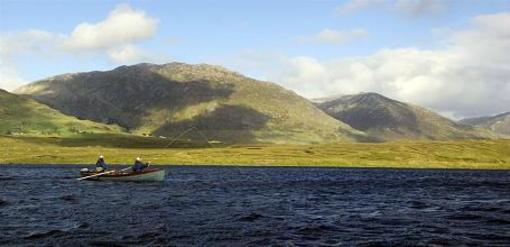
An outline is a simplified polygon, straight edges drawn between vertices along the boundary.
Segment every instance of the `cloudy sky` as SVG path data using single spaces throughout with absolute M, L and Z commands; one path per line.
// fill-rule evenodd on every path
M 322 0 L 300 0 L 223 1 L 219 0 L 185 1 L 150 1 L 78 0 L 70 1 L 0 0 L 0 88 L 12 90 L 21 85 L 57 74 L 96 70 L 108 70 L 120 65 L 144 62 L 163 63 L 175 61 L 218 64 L 256 78 L 275 82 L 309 98 L 365 92 L 376 92 L 401 100 L 428 107 L 452 118 L 493 114 L 510 110 L 510 0 L 348 0 L 344 1 Z

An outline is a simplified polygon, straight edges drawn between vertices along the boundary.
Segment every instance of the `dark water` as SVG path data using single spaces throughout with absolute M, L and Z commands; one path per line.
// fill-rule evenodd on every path
M 270 245 L 287 246 L 428 246 L 463 245 L 510 246 L 510 171 L 463 171 L 305 168 L 235 168 L 213 167 L 168 167 L 169 174 L 165 183 L 75 182 L 78 167 L 24 167 L 2 166 L 0 176 L 0 245 L 135 246 L 165 246 L 169 245 L 230 246 Z

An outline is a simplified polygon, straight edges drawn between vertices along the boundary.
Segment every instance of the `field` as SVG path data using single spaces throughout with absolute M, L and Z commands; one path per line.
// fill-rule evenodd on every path
M 199 147 L 166 147 L 169 141 L 155 138 L 135 138 L 127 136 L 92 136 L 85 138 L 7 137 L 0 137 L 0 164 L 87 164 L 94 163 L 99 154 L 105 155 L 108 163 L 117 164 L 130 164 L 137 155 L 154 164 L 187 165 L 233 165 L 288 166 L 321 166 L 344 167 L 383 167 L 406 168 L 437 168 L 510 169 L 510 140 L 484 140 L 439 142 L 423 141 L 407 141 L 380 143 L 345 143 L 326 145 L 269 145 L 247 146 Z

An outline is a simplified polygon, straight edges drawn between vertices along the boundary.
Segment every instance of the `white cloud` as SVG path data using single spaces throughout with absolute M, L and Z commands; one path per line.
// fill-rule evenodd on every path
M 385 4 L 385 0 L 348 0 L 343 4 L 337 7 L 337 11 L 342 14 L 349 14 L 357 12 L 366 9 L 374 7 L 381 6 Z
M 299 37 L 299 41 L 304 42 L 320 43 L 331 44 L 342 44 L 350 42 L 367 38 L 369 34 L 366 30 L 362 29 L 356 29 L 345 31 L 341 31 L 329 29 L 325 29 L 315 34 L 310 36 Z
M 0 63 L 0 89 L 4 89 L 10 91 L 26 83 L 28 82 L 20 76 L 19 71 L 12 67 L 8 67 L 6 66 L 2 63 Z
M 0 88 L 11 90 L 26 83 L 26 81 L 21 75 L 21 73 L 18 68 L 19 60 L 20 56 L 30 56 L 47 54 L 49 51 L 54 38 L 51 33 L 39 30 L 29 30 L 24 32 L 4 33 L 0 36 Z
M 168 61 L 167 57 L 160 54 L 154 54 L 137 46 L 141 42 L 151 38 L 155 35 L 158 25 L 158 20 L 149 16 L 144 11 L 132 9 L 129 5 L 123 4 L 114 8 L 105 19 L 96 23 L 80 23 L 69 34 L 53 33 L 42 30 L 29 30 L 21 32 L 1 33 L 0 38 L 0 87 L 6 89 L 13 89 L 27 82 L 21 76 L 20 61 L 24 59 L 45 58 L 56 56 L 77 56 L 85 55 L 89 56 L 106 57 L 112 62 L 118 64 L 145 62 L 157 62 Z
M 343 15 L 356 13 L 367 9 L 378 8 L 382 8 L 383 10 L 392 11 L 414 17 L 418 17 L 437 14 L 446 10 L 450 4 L 450 0 L 349 0 L 336 8 L 337 12 Z
M 323 60 L 311 57 L 282 57 L 277 60 L 269 57 L 268 62 L 281 69 L 271 71 L 267 78 L 290 88 L 307 97 L 313 98 L 341 94 L 352 94 L 362 92 L 378 92 L 397 99 L 428 107 L 451 116 L 459 117 L 489 114 L 510 110 L 510 57 L 507 53 L 510 49 L 510 29 L 506 27 L 510 20 L 510 12 L 501 14 L 485 15 L 474 18 L 465 29 L 449 32 L 442 48 L 433 50 L 413 48 L 384 49 L 368 56 Z M 260 56 L 256 63 L 265 64 Z M 279 64 L 275 65 L 276 60 Z
M 121 4 L 111 11 L 105 20 L 95 23 L 82 23 L 76 26 L 70 34 L 63 37 L 59 44 L 60 48 L 73 52 L 82 53 L 93 52 L 97 52 L 105 54 L 114 62 L 120 64 L 142 62 L 149 62 L 161 60 L 159 55 L 152 54 L 134 45 L 141 41 L 151 38 L 155 35 L 158 25 L 158 20 L 147 15 L 142 11 L 132 9 L 128 4 Z
M 3 59 L 5 55 L 10 57 L 20 53 L 36 51 L 41 52 L 46 49 L 47 45 L 55 41 L 55 37 L 52 33 L 40 30 L 31 29 L 23 32 L 7 33 L 3 33 L 0 36 L 0 56 L 1 54 Z
M 415 16 L 420 17 L 418 16 L 433 15 L 445 11 L 447 7 L 448 0 L 397 0 L 394 5 L 395 9 L 400 12 L 411 16 Z
M 135 46 L 130 45 L 126 45 L 118 48 L 108 49 L 108 55 L 110 59 L 119 64 L 128 64 L 137 63 L 142 61 L 152 63 L 159 63 L 170 60 L 170 58 L 166 56 L 162 55 L 158 55 L 147 52 Z
M 97 23 L 82 23 L 75 27 L 69 36 L 63 42 L 64 47 L 71 49 L 109 49 L 150 38 L 154 35 L 158 25 L 158 20 L 146 15 L 145 12 L 132 9 L 129 5 L 118 5 L 113 11 L 112 10 L 106 19 Z
M 133 61 L 137 61 L 141 60 L 146 56 L 145 52 L 140 49 L 133 46 L 127 46 L 117 49 L 112 49 L 108 51 L 108 54 L 110 58 L 118 63 L 129 63 Z

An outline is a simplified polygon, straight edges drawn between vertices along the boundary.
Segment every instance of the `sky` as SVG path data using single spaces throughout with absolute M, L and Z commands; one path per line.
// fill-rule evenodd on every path
M 100 70 L 109 70 L 121 65 L 145 62 L 154 63 L 182 62 L 195 64 L 204 63 L 220 65 L 257 79 L 272 81 L 307 98 L 316 98 L 365 92 L 376 92 L 395 99 L 423 106 L 455 119 L 466 117 L 489 115 L 510 111 L 510 0 L 347 0 L 343 1 L 323 0 L 264 0 L 230 1 L 216 0 L 164 1 L 150 0 L 128 1 L 100 0 L 51 1 L 39 0 L 0 0 L 0 87 L 10 91 L 25 84 L 59 74 Z

